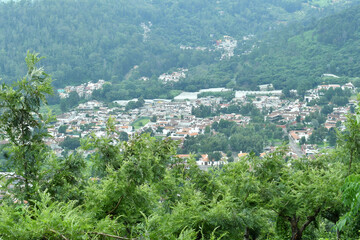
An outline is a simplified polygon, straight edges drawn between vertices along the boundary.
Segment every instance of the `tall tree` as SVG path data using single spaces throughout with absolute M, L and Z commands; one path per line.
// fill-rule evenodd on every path
M 345 132 L 340 133 L 338 138 L 339 144 L 342 147 L 348 151 L 349 155 L 349 161 L 348 165 L 349 167 L 349 171 L 350 173 L 352 167 L 353 161 L 354 159 L 358 160 L 360 155 L 360 130 L 359 132 L 360 126 L 360 116 L 358 113 L 355 117 L 355 115 L 349 115 L 345 124 L 346 128 Z
M 36 53 L 32 53 L 28 52 L 25 59 L 27 66 L 27 75 L 15 83 L 11 86 L 3 84 L 0 90 L 0 126 L 2 137 L 8 139 L 10 143 L 10 159 L 15 167 L 15 172 L 24 179 L 24 198 L 29 199 L 36 188 L 37 180 L 39 177 L 39 169 L 47 154 L 45 149 L 44 139 L 48 134 L 46 129 L 47 125 L 52 118 L 39 112 L 42 104 L 46 104 L 46 94 L 52 94 L 53 90 L 51 84 L 51 77 L 44 72 L 43 68 L 36 67 L 36 64 L 41 60 Z

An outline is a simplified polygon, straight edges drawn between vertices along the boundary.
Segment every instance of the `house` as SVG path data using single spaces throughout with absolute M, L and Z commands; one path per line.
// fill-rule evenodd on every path
M 247 153 L 243 153 L 241 150 L 240 153 L 237 155 L 239 160 L 247 156 L 249 154 Z
M 297 143 L 299 143 L 301 138 L 304 137 L 307 141 L 310 136 L 311 136 L 312 132 L 313 131 L 301 130 L 293 130 L 295 131 L 290 131 L 289 133 L 289 137 Z
M 305 144 L 301 146 L 301 149 L 304 154 L 308 157 L 312 157 L 313 156 L 319 152 L 316 145 L 309 144 Z
M 283 119 L 282 115 L 278 112 L 274 112 L 265 117 L 266 119 L 267 120 L 271 122 L 277 122 L 281 120 L 282 119 Z
M 336 123 L 325 122 L 325 123 L 324 127 L 329 130 L 329 129 L 334 128 L 336 128 Z
M 341 87 L 343 90 L 348 89 L 352 91 L 356 90 L 355 89 L 355 86 L 350 82 L 345 84 Z
M 210 165 L 210 160 L 209 162 L 208 154 L 204 154 L 200 156 L 202 157 L 197 161 L 196 162 L 198 166 L 205 166 Z
M 320 98 L 318 94 L 308 94 L 310 95 L 305 95 L 304 100 L 307 102 L 311 102 L 312 101 Z
M 264 152 L 260 154 L 260 158 L 264 158 L 268 153 L 266 152 Z
M 320 90 L 329 90 L 331 88 L 333 89 L 340 88 L 342 87 L 338 84 L 329 84 L 327 85 L 319 85 L 317 89 Z

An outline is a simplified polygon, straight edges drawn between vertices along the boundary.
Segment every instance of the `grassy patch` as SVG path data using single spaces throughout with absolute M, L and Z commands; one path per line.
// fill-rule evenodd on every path
M 150 118 L 144 117 L 137 119 L 136 121 L 131 124 L 131 126 L 133 126 L 135 130 L 136 130 L 142 127 L 148 123 L 149 121 L 150 123 Z

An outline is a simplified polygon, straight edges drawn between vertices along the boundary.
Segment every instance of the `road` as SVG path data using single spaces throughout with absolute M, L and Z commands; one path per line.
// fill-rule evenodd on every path
M 303 157 L 304 154 L 302 152 L 298 144 L 299 143 L 297 143 L 292 139 L 289 137 L 289 145 L 292 151 L 297 154 L 299 158 Z
M 293 152 L 297 154 L 299 158 L 303 157 L 304 155 L 301 150 L 298 144 L 299 143 L 296 143 L 290 136 L 289 138 L 289 146 Z M 283 129 L 286 135 L 287 134 L 288 136 L 288 133 L 286 129 L 287 128 Z

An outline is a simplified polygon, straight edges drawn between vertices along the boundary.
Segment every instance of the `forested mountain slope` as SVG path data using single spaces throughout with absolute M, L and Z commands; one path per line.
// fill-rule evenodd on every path
M 24 53 L 28 50 L 34 50 L 47 57 L 44 64 L 56 80 L 54 84 L 58 87 L 101 78 L 115 82 L 123 81 L 125 76 L 135 65 L 139 65 L 139 76 L 156 76 L 174 67 L 191 67 L 203 64 L 207 65 L 215 62 L 218 52 L 184 51 L 179 48 L 180 44 L 190 46 L 213 46 L 216 40 L 226 34 L 238 39 L 249 34 L 262 34 L 265 30 L 274 29 L 293 21 L 309 19 L 309 16 L 319 16 L 346 6 L 350 1 L 339 1 L 334 5 L 328 5 L 330 1 L 251 0 L 224 0 L 220 1 L 210 0 L 165 0 L 136 0 L 132 1 L 116 0 L 40 0 L 7 1 L 0 3 L 0 77 L 6 80 L 14 80 L 17 76 L 22 75 Z
M 360 31 L 359 27 L 360 17 L 360 5 L 346 10 L 338 14 L 323 19 L 317 22 L 314 22 L 312 27 L 305 28 L 299 25 L 295 25 L 273 35 L 258 48 L 249 55 L 232 60 L 231 64 L 238 64 L 238 71 L 234 71 L 238 86 L 249 85 L 255 86 L 262 83 L 274 83 L 276 88 L 297 88 L 302 90 L 306 88 L 311 88 L 316 84 L 324 81 L 321 74 L 330 73 L 343 77 L 335 81 L 347 81 L 351 78 L 360 77 L 360 68 L 358 67 L 360 59 Z

